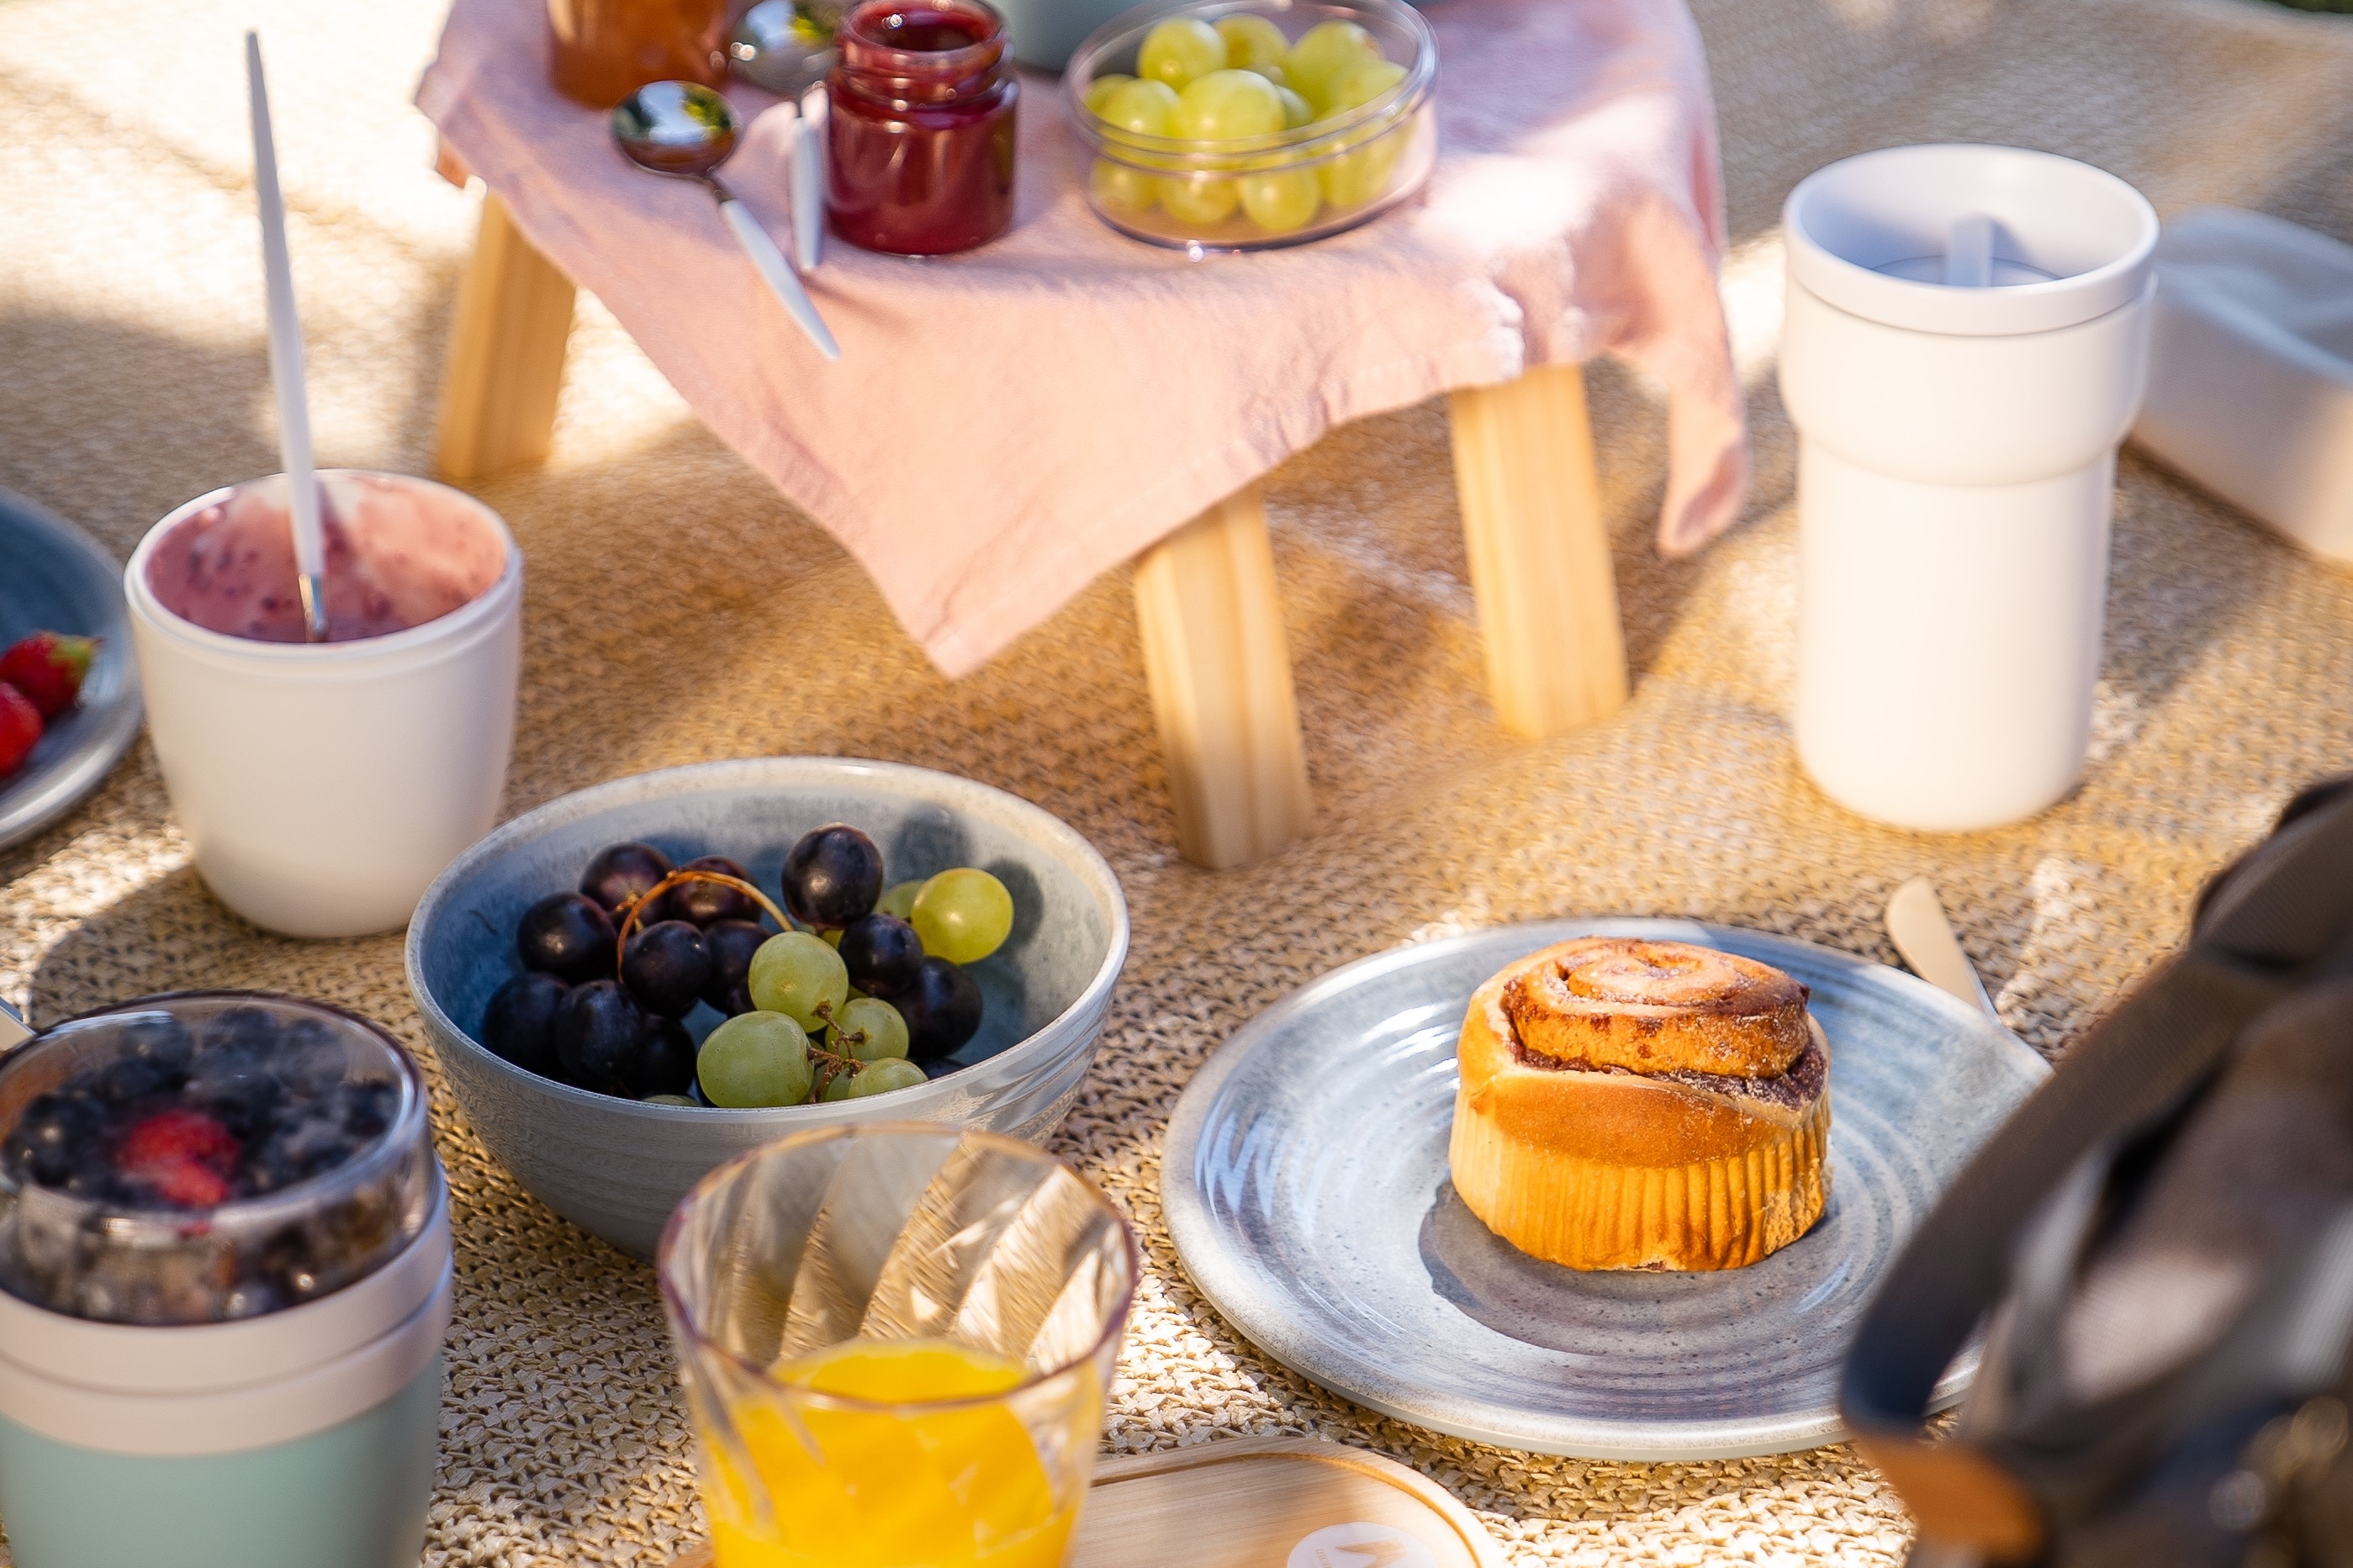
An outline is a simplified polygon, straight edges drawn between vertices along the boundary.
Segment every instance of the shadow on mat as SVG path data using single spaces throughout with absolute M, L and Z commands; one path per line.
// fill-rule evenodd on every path
M 357 986 L 364 976 L 399 975 L 401 933 L 332 942 L 299 941 L 263 933 L 214 899 L 192 866 L 177 869 L 82 920 L 43 956 L 31 979 L 28 999 L 33 1019 L 42 1028 L 75 1016 L 142 995 L 179 990 L 234 988 L 293 993 L 372 1015 L 384 1011 L 359 993 L 325 977 L 343 973 Z

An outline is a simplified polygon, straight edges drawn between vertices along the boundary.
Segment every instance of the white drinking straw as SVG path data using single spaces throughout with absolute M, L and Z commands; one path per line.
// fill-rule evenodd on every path
M 1949 226 L 1944 280 L 1948 287 L 1986 288 L 1993 285 L 1993 263 L 1994 221 L 1989 216 L 1973 213 L 1954 218 Z
M 799 100 L 799 119 L 795 130 L 790 169 L 790 195 L 792 224 L 797 268 L 804 273 L 812 271 L 821 263 L 825 217 L 826 138 L 829 132 L 829 102 L 823 84 L 811 87 Z
M 266 279 L 271 369 L 279 416 L 282 460 L 291 490 L 290 510 L 295 556 L 308 641 L 326 640 L 326 551 L 308 416 L 301 343 L 262 59 L 257 32 L 248 29 L 246 39 L 253 142 Z

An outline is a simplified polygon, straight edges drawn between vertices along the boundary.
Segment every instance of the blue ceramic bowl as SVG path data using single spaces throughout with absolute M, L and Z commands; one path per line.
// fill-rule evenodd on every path
M 669 1213 L 695 1181 L 730 1157 L 792 1131 L 859 1121 L 923 1120 L 966 1125 L 1036 1140 L 1066 1115 L 1093 1054 L 1130 935 L 1124 893 L 1109 867 L 1082 837 L 1043 810 L 986 784 L 907 765 L 826 758 L 774 758 L 699 764 L 630 777 L 567 795 L 502 826 L 454 861 L 427 891 L 407 929 L 408 983 L 445 1072 L 473 1128 L 522 1184 L 564 1216 L 638 1258 L 650 1258 Z M 678 861 L 710 853 L 733 857 L 773 898 L 786 851 L 805 831 L 838 820 L 861 828 L 880 845 L 893 883 L 966 864 L 991 870 L 1013 893 L 1016 923 L 1003 950 L 970 969 L 986 999 L 981 1031 L 952 1058 L 963 1069 L 926 1084 L 863 1100 L 753 1110 L 654 1106 L 586 1091 L 523 1070 L 491 1054 L 474 1037 L 490 996 L 521 968 L 512 936 L 522 911 L 546 893 L 572 889 L 596 849 L 620 840 L 648 841 Z M 719 1017 L 702 1007 L 687 1023 L 699 1038 Z

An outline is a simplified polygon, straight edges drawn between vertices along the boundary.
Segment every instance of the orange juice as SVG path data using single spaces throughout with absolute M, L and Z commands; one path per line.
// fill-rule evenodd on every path
M 1067 1552 L 1079 1500 L 1077 1494 L 1059 1498 L 1032 1433 L 1003 1395 L 1029 1380 L 1026 1367 L 987 1351 L 943 1339 L 853 1340 L 779 1364 L 771 1374 L 783 1387 L 776 1395 L 738 1400 L 730 1410 L 742 1448 L 706 1436 L 705 1496 L 718 1568 L 1057 1568 Z M 793 1389 L 874 1402 L 881 1409 L 848 1408 L 793 1398 Z M 1047 1438 L 1092 1445 L 1092 1425 Z M 762 1521 L 748 1503 L 765 1491 L 770 1519 Z M 1090 1401 L 1075 1404 L 1092 1419 Z

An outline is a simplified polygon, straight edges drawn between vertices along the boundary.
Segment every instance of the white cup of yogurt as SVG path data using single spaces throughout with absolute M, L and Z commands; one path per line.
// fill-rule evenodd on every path
M 186 503 L 155 524 L 131 558 L 124 578 L 150 731 L 169 795 L 203 879 L 223 902 L 258 925 L 290 936 L 342 937 L 399 929 L 438 871 L 496 823 L 511 752 L 520 661 L 522 556 L 500 516 L 469 495 L 430 481 L 391 474 L 330 470 L 320 474 L 329 524 L 328 642 L 304 643 L 283 475 L 226 488 Z

